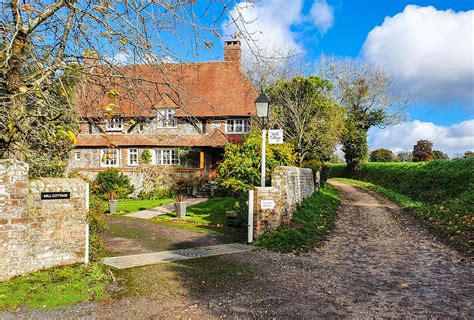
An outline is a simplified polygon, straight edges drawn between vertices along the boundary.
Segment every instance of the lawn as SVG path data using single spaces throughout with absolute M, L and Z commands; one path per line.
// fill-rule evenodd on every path
M 226 215 L 226 211 L 235 210 L 237 199 L 230 197 L 216 197 L 187 208 L 186 217 L 185 219 L 177 219 L 175 213 L 166 214 L 158 217 L 157 220 L 169 220 L 185 222 L 203 225 L 220 226 L 226 224 L 227 220 Z
M 88 301 L 105 299 L 106 295 L 106 289 L 112 278 L 103 265 L 92 263 L 88 267 L 82 266 L 73 266 L 58 268 L 35 272 L 29 275 L 16 277 L 11 279 L 0 282 L 0 310 L 14 310 L 21 306 L 33 308 L 50 309 L 57 309 L 71 304 Z
M 163 205 L 174 202 L 175 200 L 171 198 L 162 198 L 164 199 L 151 200 L 129 199 L 122 199 L 118 201 L 117 209 L 117 213 L 129 213 L 136 212 L 154 207 Z

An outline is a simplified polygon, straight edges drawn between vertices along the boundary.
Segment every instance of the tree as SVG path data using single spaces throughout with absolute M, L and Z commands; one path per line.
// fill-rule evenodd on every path
M 224 158 L 217 168 L 221 185 L 225 188 L 235 193 L 242 193 L 252 188 L 252 187 L 260 184 L 261 174 L 261 135 L 259 131 L 255 131 L 247 135 L 243 144 L 226 144 Z M 266 176 L 269 181 L 274 168 L 278 166 L 288 166 L 295 165 L 297 158 L 296 154 L 292 145 L 287 143 L 276 145 L 267 145 L 266 154 Z
M 445 153 L 439 150 L 433 150 L 432 154 L 433 156 L 433 160 L 448 160 L 449 158 L 449 156 Z
M 57 132 L 61 130 L 72 136 L 73 128 L 61 128 L 61 124 L 50 120 L 64 117 L 63 104 L 56 103 L 56 86 L 63 87 L 62 74 L 76 72 L 76 78 L 89 84 L 93 83 L 101 85 L 113 79 L 120 79 L 124 87 L 131 91 L 139 91 L 143 86 L 141 80 L 151 80 L 128 76 L 123 70 L 122 65 L 142 63 L 150 66 L 150 71 L 161 75 L 160 81 L 176 92 L 180 92 L 179 88 L 168 79 L 162 69 L 167 61 L 182 61 L 178 52 L 187 57 L 195 55 L 200 48 L 212 48 L 214 44 L 212 40 L 221 36 L 217 31 L 222 22 L 220 17 L 226 17 L 223 13 L 228 12 L 228 5 L 225 0 L 199 5 L 194 1 L 147 1 L 139 0 L 121 1 L 63 0 L 41 1 L 37 0 L 27 1 L 12 0 L 2 2 L 0 45 L 0 111 L 2 115 L 0 122 L 0 158 L 26 159 L 30 144 L 27 138 L 32 131 L 39 132 L 58 140 Z M 146 92 L 135 97 L 138 104 L 146 105 Z M 240 37 L 244 32 L 240 31 L 231 36 Z M 68 103 L 73 104 L 73 97 L 68 95 Z M 101 106 L 102 111 L 110 110 L 109 106 Z M 165 93 L 157 92 L 163 98 Z M 45 115 L 43 110 L 48 110 L 49 114 Z
M 412 152 L 406 151 L 402 151 L 398 152 L 396 157 L 396 161 L 403 162 L 412 162 L 413 158 L 413 156 Z
M 312 75 L 308 77 L 302 76 L 295 77 L 291 80 L 278 80 L 276 84 L 268 90 L 269 97 L 272 103 L 271 118 L 271 125 L 284 129 L 284 136 L 287 141 L 293 144 L 298 155 L 298 165 L 310 157 L 327 162 L 334 151 L 343 129 L 344 108 L 334 103 L 329 93 L 333 89 L 330 82 L 316 76 Z
M 463 158 L 474 158 L 474 152 L 472 151 L 466 151 L 464 154 Z
M 433 144 L 431 141 L 427 140 L 419 140 L 415 146 L 414 144 L 413 157 L 413 162 L 428 162 L 433 160 L 433 154 L 432 150 Z
M 369 161 L 372 162 L 391 162 L 395 160 L 395 157 L 392 151 L 384 148 L 380 148 L 375 150 L 370 153 Z
M 395 91 L 391 76 L 383 69 L 356 59 L 327 59 L 323 57 L 321 61 L 321 71 L 323 75 L 334 83 L 335 87 L 336 102 L 346 107 L 347 111 L 346 124 L 347 129 L 342 141 L 345 157 L 349 170 L 357 170 L 367 159 L 367 131 L 374 126 L 383 127 L 396 123 L 403 117 L 408 101 L 404 94 Z

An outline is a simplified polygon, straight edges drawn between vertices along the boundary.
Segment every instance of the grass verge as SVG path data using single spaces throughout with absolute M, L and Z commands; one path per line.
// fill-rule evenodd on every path
M 432 231 L 444 239 L 455 248 L 462 252 L 466 253 L 471 257 L 474 253 L 474 242 L 473 238 L 474 230 L 474 193 L 472 189 L 468 189 L 457 197 L 448 199 L 434 204 L 425 203 L 420 201 L 416 201 L 407 196 L 386 188 L 368 182 L 343 178 L 333 178 L 336 180 L 365 188 L 379 193 L 395 203 L 412 214 Z
M 68 305 L 86 301 L 101 300 L 106 297 L 106 289 L 111 279 L 105 267 L 97 263 L 93 263 L 88 266 L 71 266 L 40 271 L 24 276 L 20 276 L 0 282 L 0 310 L 14 310 L 23 306 L 31 308 L 50 309 L 57 309 Z
M 301 251 L 307 250 L 319 244 L 325 238 L 336 221 L 337 213 L 340 203 L 337 191 L 333 186 L 326 184 L 324 188 L 320 189 L 311 196 L 305 199 L 293 215 L 293 221 L 296 227 L 283 226 L 274 231 L 265 233 L 255 244 L 270 250 L 282 252 Z
M 118 201 L 117 208 L 117 213 L 114 215 L 119 215 L 127 213 L 131 213 L 140 211 L 159 206 L 174 202 L 174 199 L 170 198 L 162 198 L 164 199 L 151 200 L 129 199 L 122 199 Z

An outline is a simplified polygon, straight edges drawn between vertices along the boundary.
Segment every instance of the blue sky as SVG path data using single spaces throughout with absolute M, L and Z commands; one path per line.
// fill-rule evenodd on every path
M 382 66 L 392 73 L 397 84 L 412 95 L 415 103 L 409 112 L 409 118 L 401 124 L 383 130 L 373 129 L 369 132 L 369 144 L 371 148 L 387 147 L 395 151 L 408 150 L 420 139 L 431 139 L 435 147 L 453 155 L 474 149 L 474 6 L 472 1 L 461 0 L 445 1 L 357 0 L 261 0 L 250 6 L 238 2 L 240 10 L 232 10 L 231 14 L 236 15 L 238 11 L 249 20 L 255 20 L 248 28 L 252 31 L 258 31 L 259 45 L 271 47 L 281 45 L 294 48 L 304 53 L 304 59 L 309 63 L 316 61 L 322 53 L 328 55 L 357 57 Z M 212 54 L 223 51 L 218 40 Z M 233 28 L 224 28 L 224 32 L 233 32 Z

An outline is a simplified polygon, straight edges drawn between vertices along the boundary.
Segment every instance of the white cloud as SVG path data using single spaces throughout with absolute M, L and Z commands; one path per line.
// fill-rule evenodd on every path
M 334 20 L 334 12 L 333 7 L 328 4 L 326 0 L 316 0 L 313 4 L 310 11 L 310 15 L 314 24 L 322 33 L 326 33 L 327 30 L 333 26 Z
M 397 81 L 414 94 L 415 99 L 438 104 L 452 103 L 457 102 L 469 107 L 474 107 L 474 10 L 463 12 L 456 12 L 452 10 L 438 10 L 432 6 L 424 7 L 408 5 L 403 12 L 391 17 L 386 17 L 382 25 L 374 28 L 368 35 L 362 49 L 362 54 L 364 58 L 371 62 L 385 66 L 392 71 Z
M 442 151 L 452 156 L 456 154 L 463 153 L 468 150 L 474 150 L 474 119 L 470 119 L 450 126 L 440 126 L 430 122 L 424 122 L 417 120 L 406 122 L 384 129 L 373 128 L 369 130 L 369 142 L 370 150 L 381 148 L 387 148 L 395 152 L 402 151 L 411 151 L 418 140 L 426 139 L 433 142 L 433 149 Z
M 300 41 L 303 34 L 303 27 L 318 28 L 322 34 L 333 25 L 334 20 L 332 7 L 328 5 L 325 0 L 317 0 L 313 5 L 310 13 L 306 16 L 303 12 L 304 0 L 265 0 L 256 2 L 246 1 L 239 1 L 229 13 L 235 22 L 230 19 L 224 23 L 223 30 L 226 35 L 231 35 L 243 30 L 244 36 L 249 35 L 251 48 L 262 50 L 261 55 L 270 54 L 274 51 L 280 51 L 284 48 L 289 52 L 304 52 L 304 46 Z M 248 47 L 244 44 L 244 49 L 248 50 Z

